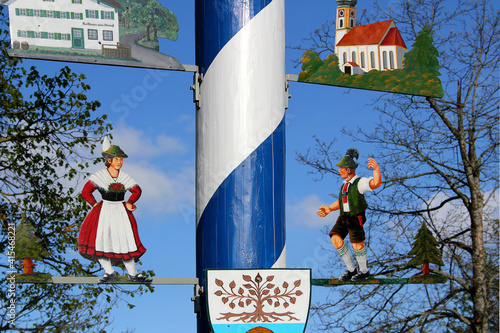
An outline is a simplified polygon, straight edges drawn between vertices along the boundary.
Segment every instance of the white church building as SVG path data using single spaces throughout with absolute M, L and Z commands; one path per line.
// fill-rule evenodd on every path
M 338 6 L 336 20 L 335 52 L 339 60 L 339 66 L 342 71 L 347 74 L 362 74 L 372 70 L 377 70 L 381 71 L 385 70 L 402 69 L 403 63 L 404 55 L 408 50 L 404 41 L 398 29 L 392 20 L 359 26 L 356 25 L 356 10 L 354 7 L 358 0 L 337 0 Z
M 4 0 L 0 3 L 8 6 L 10 23 L 11 45 L 12 49 L 29 48 L 34 46 L 81 49 L 88 49 L 101 50 L 103 44 L 116 46 L 119 41 L 119 21 L 118 12 L 124 10 L 116 0 Z

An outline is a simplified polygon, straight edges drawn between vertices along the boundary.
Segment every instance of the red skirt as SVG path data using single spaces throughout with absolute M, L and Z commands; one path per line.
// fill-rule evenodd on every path
M 109 258 L 113 264 L 118 264 L 125 260 L 133 259 L 137 261 L 146 251 L 139 237 L 137 223 L 132 213 L 125 208 L 125 202 L 120 202 L 110 203 L 101 201 L 89 212 L 82 225 L 79 236 L 79 252 L 84 258 L 95 261 L 99 258 Z M 108 205 L 114 209 L 119 209 L 121 214 L 117 217 L 126 228 L 121 227 L 117 230 L 112 229 L 113 225 L 105 225 L 107 221 L 103 221 L 102 210 L 105 205 L 104 212 L 104 219 L 106 215 L 111 213 L 107 212 Z M 123 236 L 123 229 L 130 229 L 125 240 Z M 103 224 L 99 228 L 99 220 Z

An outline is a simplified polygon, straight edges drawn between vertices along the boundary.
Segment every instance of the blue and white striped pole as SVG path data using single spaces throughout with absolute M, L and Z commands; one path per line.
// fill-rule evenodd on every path
M 197 276 L 205 287 L 205 270 L 215 268 L 273 268 L 285 267 L 285 120 L 285 73 L 284 0 L 251 0 L 239 1 L 217 0 L 196 0 L 196 61 L 203 78 L 200 88 L 201 103 L 197 113 L 197 148 L 196 187 L 197 229 L 196 234 Z M 205 301 L 202 297 L 202 317 L 198 324 L 198 332 L 210 332 L 205 306 Z

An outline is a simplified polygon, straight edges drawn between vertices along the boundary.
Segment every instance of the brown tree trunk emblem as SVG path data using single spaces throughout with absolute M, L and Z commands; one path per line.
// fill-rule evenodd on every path
M 219 320 L 224 320 L 236 322 L 251 323 L 260 322 L 299 321 L 294 312 L 289 311 L 281 312 L 275 310 L 279 307 L 288 308 L 291 304 L 295 304 L 297 300 L 304 293 L 299 288 L 301 284 L 301 279 L 297 280 L 291 283 L 284 281 L 280 287 L 272 283 L 275 275 L 270 275 L 263 279 L 259 273 L 253 278 L 248 275 L 243 275 L 243 280 L 248 283 L 238 286 L 233 280 L 229 285 L 229 290 L 220 279 L 215 279 L 215 283 L 219 288 L 214 294 L 221 297 L 221 302 L 228 304 L 230 308 L 234 310 L 240 307 L 244 312 L 233 312 L 221 313 L 222 317 L 216 319 Z

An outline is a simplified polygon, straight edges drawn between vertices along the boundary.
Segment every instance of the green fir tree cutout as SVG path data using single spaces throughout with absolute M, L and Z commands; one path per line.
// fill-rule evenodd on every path
M 23 268 L 23 274 L 34 274 L 33 268 L 37 265 L 33 263 L 33 260 L 41 260 L 50 254 L 46 250 L 40 243 L 40 239 L 37 238 L 34 232 L 34 228 L 24 214 L 20 223 L 16 228 L 15 245 L 15 260 L 24 260 L 22 264 Z
M 433 45 L 433 40 L 426 24 L 416 38 L 415 42 L 412 46 L 413 48 L 405 54 L 404 60 L 403 62 L 405 71 L 419 73 L 425 73 L 436 77 L 440 75 L 439 71 L 440 67 L 438 59 L 439 53 L 437 49 Z
M 423 276 L 429 276 L 430 274 L 429 263 L 433 263 L 440 266 L 445 266 L 441 258 L 441 254 L 437 246 L 439 245 L 429 229 L 427 227 L 425 221 L 424 221 L 418 232 L 412 245 L 413 247 L 409 254 L 411 256 L 415 257 L 409 261 L 408 266 L 414 266 L 423 265 L 422 268 Z

